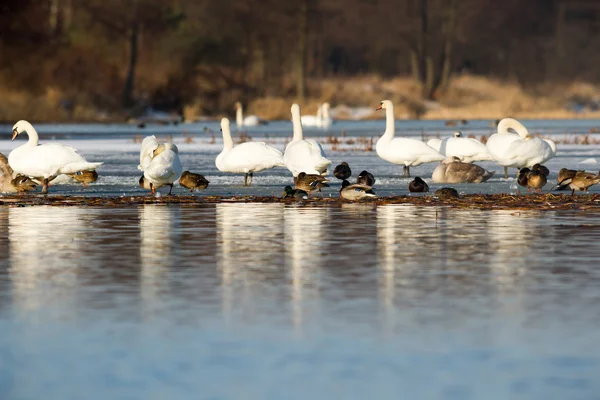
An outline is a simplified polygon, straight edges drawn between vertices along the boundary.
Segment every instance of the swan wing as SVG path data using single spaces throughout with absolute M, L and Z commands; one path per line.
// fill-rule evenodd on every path
M 291 171 L 294 176 L 297 176 L 300 172 L 304 172 L 308 174 L 321 174 L 326 171 L 331 162 L 325 156 L 325 154 L 320 144 L 313 139 L 309 139 L 290 142 L 287 146 L 284 155 L 284 161 L 287 168 Z
M 501 161 L 509 148 L 514 141 L 521 140 L 520 136 L 516 134 L 501 134 L 497 133 L 490 136 L 486 143 L 486 147 L 489 153 L 495 161 Z
M 319 125 L 319 119 L 314 115 L 303 115 L 302 117 L 301 115 L 301 120 L 302 126 L 307 127 L 315 127 Z
M 440 150 L 439 151 L 447 157 L 451 157 L 455 156 L 466 162 L 489 160 L 493 160 L 492 156 L 490 155 L 486 146 L 477 140 L 472 138 L 447 138 L 442 141 Z
M 181 175 L 182 169 L 181 163 L 178 154 L 171 150 L 167 150 L 154 157 L 144 172 L 144 176 L 155 185 L 171 184 Z
M 426 144 L 431 147 L 440 152 L 443 154 L 440 149 L 441 149 L 442 144 L 442 140 L 438 138 L 431 138 L 433 139 L 429 139 Z
M 140 153 L 140 163 L 137 168 L 143 172 L 149 165 L 153 157 L 154 151 L 158 148 L 159 144 L 155 136 L 154 135 L 148 136 L 142 141 Z
M 222 166 L 226 172 L 240 173 L 253 172 L 258 172 L 263 170 L 285 165 L 281 151 L 270 146 L 263 142 L 246 142 L 236 146 L 226 153 L 222 161 Z
M 424 142 L 420 140 L 409 138 L 395 138 L 390 141 L 383 141 L 379 140 L 377 144 L 377 151 L 381 158 L 393 163 L 414 166 L 429 162 L 442 161 L 446 157 L 433 148 L 429 146 Z

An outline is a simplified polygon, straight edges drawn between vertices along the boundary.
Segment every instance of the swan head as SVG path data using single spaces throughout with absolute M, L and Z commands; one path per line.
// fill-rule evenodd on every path
M 376 109 L 377 110 L 392 108 L 393 106 L 393 105 L 392 101 L 388 100 L 382 100 L 380 104 Z
M 20 120 L 13 126 L 12 139 L 10 140 L 14 140 L 20 134 L 24 132 L 29 131 L 27 130 L 33 126 L 29 123 L 30 122 L 24 120 Z
M 242 108 L 242 106 L 241 102 L 237 101 L 236 103 L 235 101 L 234 109 L 237 110 L 241 108 Z
M 300 115 L 300 106 L 298 104 L 294 103 L 291 107 L 291 112 L 293 116 L 295 114 Z
M 229 119 L 225 118 L 222 118 L 221 123 L 221 131 L 224 132 L 228 132 L 230 129 L 230 123 Z
M 455 131 L 453 135 L 455 138 L 459 138 L 462 137 L 462 132 L 460 131 Z

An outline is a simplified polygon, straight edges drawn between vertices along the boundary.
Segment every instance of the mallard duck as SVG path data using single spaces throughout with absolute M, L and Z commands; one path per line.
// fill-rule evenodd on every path
M 317 190 L 321 193 L 321 188 L 325 187 L 329 187 L 327 178 L 321 175 L 313 174 L 307 174 L 304 172 L 300 172 L 294 179 L 294 184 L 296 189 L 300 189 L 306 191 L 309 195 L 311 191 Z
M 339 179 L 341 180 L 345 180 L 351 177 L 351 170 L 347 162 L 342 162 L 340 165 L 336 166 L 333 172 L 334 176 Z
M 308 199 L 308 194 L 306 191 L 299 189 L 294 189 L 290 186 L 289 185 L 284 188 L 283 198 Z
M 531 171 L 530 169 L 525 167 L 526 168 L 521 168 L 517 177 L 517 181 L 519 185 L 525 188 L 529 191 L 530 190 L 528 184 L 528 175 Z
M 192 192 L 198 189 L 206 189 L 210 183 L 203 175 L 189 172 L 190 171 L 183 171 L 180 177 L 179 182 L 180 185 L 188 189 Z
M 435 195 L 441 199 L 448 198 L 458 198 L 459 196 L 458 192 L 453 188 L 449 188 L 445 187 L 447 188 L 443 188 L 436 190 Z
M 83 184 L 84 187 L 87 187 L 87 184 L 95 182 L 98 178 L 98 173 L 94 170 L 86 170 L 84 171 L 78 171 L 78 172 L 74 174 L 70 174 L 69 176 L 75 180 Z
M 360 184 L 351 184 L 346 179 L 342 183 L 342 187 L 340 190 L 340 196 L 347 200 L 359 200 L 369 198 L 377 197 L 373 190 L 371 186 Z
M 426 182 L 424 181 L 419 177 L 415 177 L 415 179 L 410 182 L 408 187 L 410 192 L 428 192 L 429 188 Z
M 376 180 L 374 176 L 369 172 L 365 170 L 363 170 L 359 175 L 357 178 L 357 183 L 365 185 L 372 186 L 375 184 Z
M 15 190 L 20 194 L 24 193 L 28 191 L 32 191 L 37 188 L 37 184 L 33 180 L 26 176 L 19 174 L 14 178 L 10 181 Z
M 578 171 L 576 170 L 569 169 L 565 168 L 562 168 L 559 172 L 557 182 L 558 182 L 557 186 L 557 190 L 564 190 L 568 188 L 570 184 L 566 184 L 562 185 L 559 183 L 567 179 L 575 177 L 575 176 Z
M 597 175 L 583 171 L 577 171 L 574 177 L 564 179 L 563 181 L 559 182 L 559 185 L 568 185 L 572 190 L 572 194 L 573 196 L 576 190 L 585 191 L 590 187 L 600 182 L 600 173 Z
M 547 183 L 547 178 L 541 170 L 537 169 L 533 169 L 527 173 L 527 186 L 528 190 L 532 188 L 534 192 L 539 191 L 541 192 L 541 188 Z
M 543 165 L 537 163 L 532 166 L 531 170 L 536 170 L 538 171 L 547 178 L 548 177 L 550 172 L 548 168 Z
M 440 183 L 480 183 L 485 182 L 491 178 L 494 174 L 494 171 L 490 172 L 479 166 L 474 164 L 462 162 L 458 157 L 454 156 L 455 157 L 450 157 L 441 162 L 435 169 L 432 175 L 433 182 Z

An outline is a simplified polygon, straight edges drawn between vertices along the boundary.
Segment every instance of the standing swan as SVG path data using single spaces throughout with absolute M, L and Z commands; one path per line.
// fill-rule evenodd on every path
M 221 119 L 221 127 L 224 146 L 222 151 L 217 157 L 215 162 L 217 169 L 223 172 L 238 173 L 244 173 L 244 186 L 251 186 L 253 173 L 272 168 L 285 165 L 280 151 L 267 145 L 263 142 L 245 142 L 235 146 L 231 137 L 230 126 L 230 121 L 226 118 Z
M 403 176 L 410 177 L 410 166 L 417 166 L 423 163 L 427 163 L 444 160 L 446 158 L 437 151 L 420 140 L 409 138 L 394 138 L 395 132 L 395 126 L 393 104 L 390 100 L 383 100 L 376 110 L 386 109 L 386 130 L 382 137 L 377 141 L 376 148 L 378 156 L 386 161 L 396 164 L 404 164 Z
M 321 145 L 313 139 L 304 139 L 303 136 L 300 112 L 300 108 L 298 104 L 293 104 L 291 108 L 293 127 L 293 139 L 286 147 L 283 159 L 287 168 L 291 171 L 295 178 L 300 172 L 304 172 L 308 174 L 325 174 L 331 162 L 326 157 Z
M 503 118 L 498 125 L 498 132 L 490 136 L 486 144 L 489 153 L 498 164 L 504 167 L 505 175 L 506 179 L 508 176 L 508 167 L 513 167 L 517 168 L 530 167 L 537 163 L 541 164 L 553 157 L 556 152 L 556 146 L 554 142 L 550 140 L 531 137 L 527 129 L 518 121 L 512 118 Z M 508 129 L 512 129 L 519 134 L 511 134 Z
M 242 129 L 245 126 L 256 126 L 266 124 L 266 121 L 262 120 L 256 115 L 249 115 L 245 117 L 243 115 L 243 105 L 239 102 L 235 102 L 236 116 L 236 122 L 238 129 Z
M 60 174 L 72 174 L 86 170 L 93 170 L 102 165 L 102 162 L 88 162 L 72 147 L 59 144 L 49 144 L 39 145 L 39 136 L 37 132 L 31 124 L 24 120 L 20 120 L 13 127 L 12 141 L 20 134 L 26 132 L 29 138 L 28 142 L 11 151 L 8 158 L 9 165 L 17 174 L 21 174 L 29 177 L 39 179 L 42 183 L 42 194 L 48 193 L 48 182 Z

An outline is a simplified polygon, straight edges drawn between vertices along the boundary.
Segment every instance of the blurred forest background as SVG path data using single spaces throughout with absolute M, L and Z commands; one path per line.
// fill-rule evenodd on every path
M 233 103 L 239 100 L 252 112 L 267 118 L 288 118 L 291 101 L 301 101 L 306 113 L 314 112 L 321 101 L 352 106 L 375 106 L 385 97 L 398 102 L 398 115 L 413 118 L 498 118 L 508 115 L 526 117 L 598 116 L 600 70 L 600 2 L 579 0 L 245 0 L 3 0 L 0 9 L 0 120 L 11 122 L 23 117 L 33 121 L 86 120 L 122 120 L 142 113 L 149 108 L 180 114 L 187 119 L 233 114 Z

